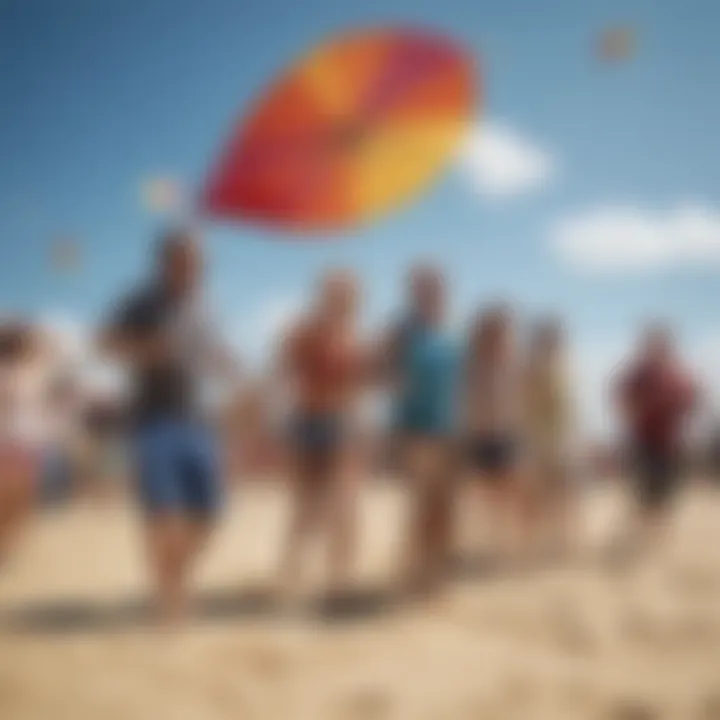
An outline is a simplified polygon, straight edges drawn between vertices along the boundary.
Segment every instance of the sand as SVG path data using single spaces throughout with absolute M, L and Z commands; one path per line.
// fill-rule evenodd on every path
M 5 720 L 221 720 L 423 719 L 573 719 L 720 718 L 720 498 L 707 489 L 690 490 L 681 500 L 671 542 L 663 551 L 629 568 L 611 567 L 590 551 L 608 535 L 623 506 L 616 490 L 594 491 L 584 499 L 585 552 L 572 560 L 514 572 L 468 567 L 456 574 L 446 598 L 432 605 L 386 605 L 368 601 L 356 616 L 330 622 L 308 611 L 276 613 L 266 605 L 263 592 L 276 564 L 286 508 L 281 488 L 248 486 L 234 501 L 196 577 L 200 600 L 197 615 L 185 630 L 170 636 L 147 624 L 141 551 L 133 508 L 81 505 L 42 515 L 29 528 L 16 556 L 0 572 L 0 719 Z M 401 490 L 386 485 L 369 487 L 363 500 L 363 546 L 357 582 L 364 588 L 381 588 L 393 579 L 404 506 Z M 475 512 L 465 505 L 466 523 Z

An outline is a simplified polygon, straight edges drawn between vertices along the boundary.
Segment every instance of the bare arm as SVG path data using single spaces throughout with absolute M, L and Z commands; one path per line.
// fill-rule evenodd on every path
M 638 411 L 635 387 L 634 369 L 622 367 L 618 373 L 611 377 L 609 385 L 609 392 L 613 403 L 617 411 L 625 421 L 634 418 Z
M 280 341 L 276 356 L 273 365 L 273 377 L 277 378 L 280 383 L 286 383 L 295 373 L 298 350 L 303 334 L 303 329 L 299 326 L 289 330 Z
M 394 386 L 399 381 L 398 374 L 398 361 L 401 350 L 402 340 L 402 329 L 396 326 L 386 331 L 368 354 L 368 374 L 372 381 L 381 385 Z
M 209 371 L 215 375 L 221 378 L 234 386 L 239 386 L 243 380 L 245 375 L 243 365 L 237 353 L 225 342 L 220 338 L 216 338 L 211 347 L 208 356 Z
M 166 336 L 162 333 L 135 334 L 116 327 L 107 327 L 101 331 L 98 341 L 98 347 L 102 353 L 133 364 L 142 365 L 150 365 L 161 362 L 169 356 L 169 342 Z
M 164 362 L 170 355 L 171 345 L 169 336 L 150 299 L 141 294 L 127 299 L 115 310 L 100 332 L 97 343 L 100 352 L 133 365 L 146 366 Z

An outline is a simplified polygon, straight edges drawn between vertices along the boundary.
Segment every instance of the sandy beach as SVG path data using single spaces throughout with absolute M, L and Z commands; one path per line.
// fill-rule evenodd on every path
M 656 556 L 624 570 L 599 561 L 593 552 L 619 519 L 623 502 L 616 489 L 594 490 L 583 499 L 584 552 L 578 558 L 523 571 L 501 572 L 480 565 L 459 567 L 445 599 L 431 606 L 394 604 L 382 593 L 394 579 L 404 505 L 401 489 L 388 485 L 369 486 L 362 501 L 362 548 L 357 580 L 366 595 L 355 616 L 332 621 L 311 610 L 277 613 L 265 596 L 277 559 L 287 505 L 281 488 L 270 485 L 245 488 L 233 501 L 196 579 L 199 590 L 198 610 L 189 627 L 174 636 L 158 632 L 148 621 L 141 549 L 132 507 L 100 507 L 84 504 L 42 515 L 29 528 L 17 555 L 0 571 L 0 718 L 10 720 L 163 720 L 384 719 L 455 720 L 541 718 L 642 720 L 647 718 L 720 719 L 720 497 L 707 488 L 692 489 L 682 497 L 671 543 Z M 465 528 L 473 526 L 474 510 L 466 508 Z

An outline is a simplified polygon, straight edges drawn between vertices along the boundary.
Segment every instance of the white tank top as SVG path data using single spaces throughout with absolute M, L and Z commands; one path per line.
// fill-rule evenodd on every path
M 18 442 L 35 449 L 40 449 L 48 441 L 54 430 L 52 421 L 46 406 L 46 389 L 47 377 L 43 369 L 35 366 L 28 366 L 17 369 L 4 369 L 0 371 L 0 438 L 7 441 Z

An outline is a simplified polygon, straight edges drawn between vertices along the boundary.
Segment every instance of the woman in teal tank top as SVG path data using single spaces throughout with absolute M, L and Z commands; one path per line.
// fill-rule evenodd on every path
M 399 361 L 400 385 L 395 428 L 401 433 L 431 438 L 448 438 L 454 429 L 455 412 L 456 352 L 444 329 L 414 318 L 408 321 L 404 328 Z
M 410 278 L 410 317 L 396 329 L 391 340 L 390 354 L 392 378 L 396 389 L 394 428 L 399 450 L 401 472 L 408 482 L 412 505 L 405 572 L 405 578 L 413 591 L 432 592 L 438 590 L 448 559 L 452 529 L 452 496 L 454 457 L 452 443 L 455 421 L 456 380 L 458 359 L 456 350 L 445 329 L 445 288 L 442 276 L 433 268 L 416 268 Z

